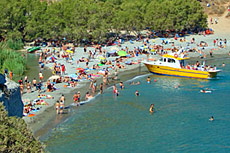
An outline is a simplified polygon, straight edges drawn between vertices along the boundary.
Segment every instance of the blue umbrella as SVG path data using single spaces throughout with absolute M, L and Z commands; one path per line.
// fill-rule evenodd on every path
M 78 76 L 75 74 L 72 74 L 68 75 L 68 76 L 74 79 L 77 79 Z
M 160 38 L 161 40 L 165 40 L 165 38 Z

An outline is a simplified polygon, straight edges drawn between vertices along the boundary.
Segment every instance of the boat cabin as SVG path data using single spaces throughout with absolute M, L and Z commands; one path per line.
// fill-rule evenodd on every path
M 163 56 L 155 63 L 163 66 L 168 66 L 176 68 L 181 68 L 185 67 L 185 59 L 183 58 L 177 58 L 179 57 L 175 58 L 174 56 L 167 55 L 169 56 Z

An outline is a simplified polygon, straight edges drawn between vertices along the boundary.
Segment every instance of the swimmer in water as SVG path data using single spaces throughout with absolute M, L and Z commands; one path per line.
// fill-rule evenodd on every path
M 214 117 L 212 115 L 210 119 L 208 120 L 213 121 L 214 121 Z
M 121 90 L 124 89 L 124 85 L 122 81 L 120 83 L 120 88 Z
M 136 84 L 136 85 L 140 85 L 140 81 L 139 80 Z
M 225 67 L 225 63 L 223 63 L 222 66 Z
M 180 86 L 180 84 L 179 84 L 175 86 L 175 88 L 179 88 Z
M 151 104 L 150 107 L 149 111 L 151 112 L 149 113 L 153 113 L 154 111 L 154 104 Z
M 134 81 L 129 84 L 134 85 L 135 85 L 135 82 Z
M 140 96 L 139 91 L 137 89 L 135 93 L 136 96 Z
M 150 84 L 151 82 L 151 80 L 149 76 L 147 79 L 147 83 Z

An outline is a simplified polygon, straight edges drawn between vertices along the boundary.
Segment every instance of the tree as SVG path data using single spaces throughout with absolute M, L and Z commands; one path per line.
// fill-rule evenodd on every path
M 24 120 L 20 118 L 12 117 L 8 117 L 7 113 L 2 103 L 0 103 L 0 148 L 0 152 L 43 152 L 43 149 L 41 143 L 33 137 L 33 136 L 29 129 L 28 129 L 26 124 Z

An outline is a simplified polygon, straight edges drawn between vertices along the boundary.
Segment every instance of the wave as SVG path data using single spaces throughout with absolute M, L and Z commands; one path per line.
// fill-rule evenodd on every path
M 130 82 L 135 80 L 138 79 L 152 75 L 151 73 L 147 73 L 149 74 L 145 74 L 143 75 L 137 76 L 129 80 L 125 81 L 126 82 Z

